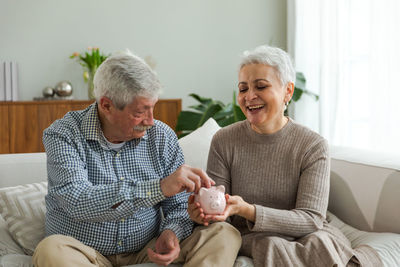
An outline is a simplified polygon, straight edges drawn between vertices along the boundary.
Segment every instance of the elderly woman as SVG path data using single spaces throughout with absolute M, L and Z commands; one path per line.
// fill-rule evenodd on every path
M 224 185 L 227 191 L 227 207 L 222 215 L 205 215 L 199 204 L 190 199 L 188 211 L 195 222 L 207 225 L 209 221 L 224 221 L 229 217 L 233 225 L 241 231 L 243 243 L 239 254 L 253 258 L 255 266 L 345 266 L 358 259 L 379 263 L 376 252 L 369 248 L 362 251 L 353 251 L 350 243 L 340 231 L 327 223 L 326 218 L 330 180 L 330 167 L 327 141 L 316 133 L 298 124 L 290 118 L 284 116 L 284 111 L 294 92 L 295 71 L 287 53 L 278 48 L 262 46 L 250 52 L 245 52 L 240 65 L 237 101 L 247 119 L 224 128 L 217 132 L 212 141 L 208 160 L 207 173 L 219 185 Z

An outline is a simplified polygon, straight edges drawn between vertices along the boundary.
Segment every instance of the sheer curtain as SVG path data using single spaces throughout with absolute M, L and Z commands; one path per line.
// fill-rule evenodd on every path
M 303 72 L 306 76 L 308 89 L 321 95 L 317 106 L 306 99 L 302 102 L 296 103 L 295 110 L 295 119 L 318 131 L 334 145 L 353 147 L 379 151 L 399 152 L 400 146 L 400 40 L 400 0 L 288 0 L 288 43 L 289 52 L 293 55 L 297 70 Z

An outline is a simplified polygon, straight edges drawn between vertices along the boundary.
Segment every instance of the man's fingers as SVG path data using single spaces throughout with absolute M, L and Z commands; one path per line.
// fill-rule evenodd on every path
M 196 188 L 195 184 L 191 179 L 185 178 L 184 177 L 184 181 L 183 181 L 186 192 L 194 192 Z
M 195 197 L 192 193 L 192 195 L 190 195 L 188 199 L 188 203 L 189 205 L 194 204 L 194 201 Z
M 175 245 L 174 240 L 169 240 L 169 242 L 167 242 L 167 245 L 170 250 L 174 249 L 175 247 Z
M 201 188 L 201 183 L 202 185 L 201 180 L 199 175 L 198 177 L 198 175 L 194 173 L 189 173 L 191 174 L 187 174 L 189 175 L 187 176 L 190 181 L 192 181 L 195 187 L 193 191 L 197 194 L 200 188 Z
M 215 185 L 215 181 L 212 180 L 202 169 L 196 168 L 192 168 L 192 171 L 200 177 L 201 181 L 201 185 L 204 185 L 204 187 L 209 188 L 213 185 Z
M 148 248 L 147 251 L 149 259 L 153 262 L 159 265 L 161 265 L 165 266 L 172 262 L 173 260 L 171 254 L 159 254 L 153 251 L 152 249 Z

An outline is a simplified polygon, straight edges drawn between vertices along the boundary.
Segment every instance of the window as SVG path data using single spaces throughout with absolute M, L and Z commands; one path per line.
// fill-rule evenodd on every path
M 299 104 L 300 108 L 296 107 L 296 115 L 302 123 L 311 126 L 316 123 L 319 127 L 312 127 L 326 137 L 332 145 L 353 147 L 381 151 L 398 151 L 400 147 L 400 18 L 400 0 L 291 0 L 289 4 L 289 12 L 293 11 L 294 21 L 289 20 L 289 27 L 288 34 L 292 36 L 289 52 L 294 56 L 297 71 L 302 71 L 306 75 L 308 89 L 321 95 L 315 112 L 305 111 L 313 106 Z M 307 115 L 318 113 L 319 117 Z

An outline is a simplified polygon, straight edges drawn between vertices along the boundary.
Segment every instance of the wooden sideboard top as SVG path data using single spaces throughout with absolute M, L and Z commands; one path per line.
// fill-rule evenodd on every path
M 89 104 L 94 102 L 94 100 L 44 100 L 40 101 L 0 101 L 0 105 L 32 105 L 32 104 L 36 105 L 40 105 L 59 104 L 72 104 L 70 103 L 79 104 Z
M 63 117 L 67 111 L 84 109 L 95 101 L 93 100 L 54 100 L 44 101 L 0 101 L 0 129 L 0 154 L 5 153 L 19 153 L 40 152 L 44 151 L 42 140 L 42 131 L 46 128 L 55 120 Z M 181 99 L 159 99 L 154 108 L 154 118 L 158 120 L 162 121 L 174 129 L 180 112 L 182 103 Z
M 0 101 L 0 105 L 24 105 L 39 104 L 37 105 L 43 104 L 47 104 L 45 105 L 52 104 L 70 104 L 72 103 L 77 104 L 81 104 L 92 103 L 96 101 L 94 100 L 41 100 L 39 101 Z M 178 98 L 174 99 L 170 98 L 172 99 L 159 99 L 157 103 L 161 102 L 162 103 L 178 103 L 180 106 L 182 100 Z

